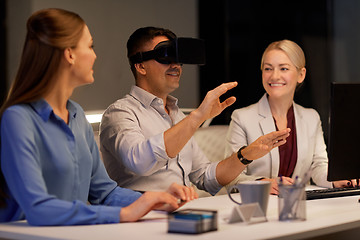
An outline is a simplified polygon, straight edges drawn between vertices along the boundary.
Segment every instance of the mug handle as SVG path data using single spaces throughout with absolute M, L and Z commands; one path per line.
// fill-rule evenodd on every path
M 230 187 L 227 191 L 229 198 L 235 203 L 239 205 L 241 205 L 243 204 L 233 199 L 231 195 L 231 192 L 234 188 L 239 189 L 234 185 Z

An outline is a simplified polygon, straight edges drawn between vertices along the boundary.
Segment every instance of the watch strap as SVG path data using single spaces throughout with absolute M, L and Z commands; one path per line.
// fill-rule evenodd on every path
M 244 146 L 242 147 L 241 147 L 237 153 L 237 155 L 241 163 L 244 163 L 242 164 L 246 165 L 250 164 L 253 160 L 249 160 L 243 157 L 241 153 L 241 149 L 242 150 L 248 146 Z

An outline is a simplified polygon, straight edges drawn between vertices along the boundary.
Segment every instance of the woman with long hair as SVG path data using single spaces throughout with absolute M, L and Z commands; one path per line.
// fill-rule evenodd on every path
M 74 89 L 93 82 L 93 67 L 96 57 L 93 47 L 93 40 L 89 30 L 83 19 L 78 14 L 60 9 L 45 9 L 35 12 L 27 21 L 27 32 L 19 69 L 8 96 L 0 111 L 1 127 L 1 155 L 0 222 L 26 219 L 30 225 L 67 225 L 109 223 L 135 221 L 153 209 L 172 211 L 184 203 L 178 205 L 178 198 L 186 201 L 197 197 L 187 187 L 174 184 L 165 192 L 146 192 L 142 194 L 138 192 L 118 187 L 116 183 L 109 178 L 101 160 L 91 126 L 87 121 L 81 107 L 69 99 Z

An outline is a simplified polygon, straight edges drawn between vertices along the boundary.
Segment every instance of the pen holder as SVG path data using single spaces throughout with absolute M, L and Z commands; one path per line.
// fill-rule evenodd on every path
M 301 184 L 302 185 L 285 185 L 279 184 L 278 206 L 279 214 L 279 221 L 293 221 L 306 220 L 306 202 L 305 185 Z

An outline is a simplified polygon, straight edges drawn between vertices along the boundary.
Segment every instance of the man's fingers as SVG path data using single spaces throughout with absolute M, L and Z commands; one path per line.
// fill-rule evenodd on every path
M 273 148 L 277 147 L 286 143 L 286 139 L 290 134 L 289 135 L 290 129 L 288 128 L 283 130 L 270 133 L 269 133 L 262 143 L 268 145 Z
M 290 135 L 290 128 L 286 128 L 288 129 L 279 130 L 281 131 L 276 131 L 269 133 L 265 135 L 264 134 L 265 139 L 267 139 L 269 141 L 276 141 L 286 138 Z
M 291 129 L 289 128 L 285 128 L 287 129 L 280 130 L 272 133 L 274 133 L 273 138 L 274 136 L 274 138 L 279 140 L 280 139 L 285 138 L 289 136 Z
M 237 86 L 239 84 L 236 82 L 227 82 L 229 83 L 224 83 L 212 90 L 214 90 L 215 91 L 217 96 L 220 96 L 227 92 L 229 90 Z
M 282 145 L 286 143 L 287 142 L 285 139 L 283 140 L 278 141 L 273 144 L 273 148 L 275 148 Z
M 234 103 L 235 103 L 236 99 L 237 98 L 233 96 L 226 99 L 226 100 L 221 103 L 223 109 L 227 108 L 228 107 Z

